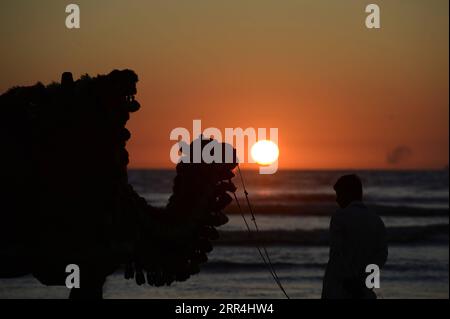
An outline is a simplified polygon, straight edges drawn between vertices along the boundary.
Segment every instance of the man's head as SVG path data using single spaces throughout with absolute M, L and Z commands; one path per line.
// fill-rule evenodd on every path
M 334 186 L 334 190 L 336 191 L 336 200 L 340 207 L 343 208 L 347 207 L 351 202 L 356 201 L 361 201 L 363 196 L 362 183 L 359 177 L 353 173 L 349 175 L 345 175 L 340 177 Z

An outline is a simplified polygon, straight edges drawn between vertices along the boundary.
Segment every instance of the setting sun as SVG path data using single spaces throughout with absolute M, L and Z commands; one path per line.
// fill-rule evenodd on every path
M 257 142 L 252 146 L 251 151 L 251 155 L 254 161 L 261 165 L 269 165 L 277 160 L 279 155 L 279 150 L 277 145 L 273 142 L 269 140 L 262 140 Z

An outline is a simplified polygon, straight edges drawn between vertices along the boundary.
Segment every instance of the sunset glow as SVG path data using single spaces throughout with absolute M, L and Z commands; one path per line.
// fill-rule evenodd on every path
M 0 86 L 1 93 L 14 85 L 31 85 L 41 80 L 44 84 L 59 81 L 62 71 L 71 71 L 76 79 L 87 72 L 91 75 L 105 74 L 114 69 L 132 68 L 139 76 L 137 99 L 142 107 L 126 124 L 132 135 L 127 144 L 131 168 L 174 168 L 169 156 L 172 143 L 167 136 L 175 127 L 190 127 L 193 119 L 201 119 L 206 127 L 243 127 L 279 128 L 279 147 L 284 154 L 279 160 L 279 169 L 329 169 L 340 168 L 415 169 L 440 169 L 448 165 L 449 144 L 448 53 L 448 0 L 376 1 L 383 9 L 381 30 L 368 30 L 365 26 L 365 1 L 269 1 L 249 0 L 243 5 L 241 1 L 132 1 L 78 0 L 81 11 L 81 29 L 69 30 L 64 26 L 65 2 L 45 0 L 41 1 L 10 1 L 0 9 L 0 29 L 5 30 L 0 47 L 2 52 Z M 16 27 L 18 21 L 28 21 Z

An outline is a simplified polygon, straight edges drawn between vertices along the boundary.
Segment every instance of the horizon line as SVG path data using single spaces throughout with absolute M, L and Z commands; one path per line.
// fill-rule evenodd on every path
M 373 167 L 375 168 L 338 168 L 340 167 L 334 168 L 278 168 L 277 172 L 278 171 L 447 171 L 449 170 L 448 165 L 441 168 L 398 168 L 385 168 L 381 167 L 379 168 Z M 129 167 L 126 169 L 131 170 L 174 170 L 176 166 L 170 167 L 141 167 L 135 166 L 137 167 Z M 242 170 L 249 171 L 256 171 L 260 168 L 250 168 L 242 168 Z

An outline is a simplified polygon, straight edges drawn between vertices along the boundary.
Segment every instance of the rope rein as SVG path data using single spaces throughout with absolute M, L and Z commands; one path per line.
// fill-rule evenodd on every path
M 251 215 L 251 219 L 255 227 L 256 231 L 256 235 L 255 237 L 256 241 L 255 245 L 264 264 L 268 269 L 270 273 L 277 285 L 286 297 L 288 299 L 290 299 L 283 286 L 276 272 L 272 262 L 269 254 L 265 246 L 260 242 L 259 237 L 259 229 L 253 209 L 249 199 L 248 194 L 240 167 L 238 166 L 238 171 L 244 192 L 247 204 L 249 210 Z M 238 208 L 243 219 L 249 235 L 249 237 L 253 238 L 253 233 L 246 218 L 242 208 L 235 192 L 233 192 L 234 198 L 236 202 Z

